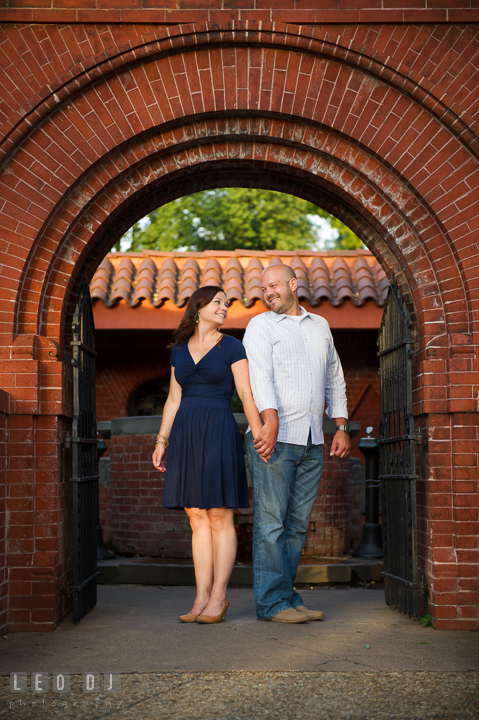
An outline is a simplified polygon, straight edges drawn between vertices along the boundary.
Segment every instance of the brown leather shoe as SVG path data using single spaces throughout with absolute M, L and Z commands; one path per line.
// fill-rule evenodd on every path
M 295 610 L 304 614 L 308 617 L 309 620 L 321 620 L 325 618 L 325 614 L 321 611 L 317 610 L 311 610 L 306 608 L 306 607 L 302 605 L 296 607 Z
M 308 616 L 292 608 L 289 608 L 276 614 L 276 615 L 268 620 L 274 622 L 289 623 L 302 623 L 308 621 Z

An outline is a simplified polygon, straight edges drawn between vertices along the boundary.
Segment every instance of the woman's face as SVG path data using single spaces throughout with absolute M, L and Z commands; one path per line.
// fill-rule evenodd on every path
M 227 300 L 226 295 L 222 292 L 218 292 L 208 305 L 205 306 L 198 311 L 199 316 L 202 321 L 215 324 L 219 327 L 223 324 L 227 316 Z

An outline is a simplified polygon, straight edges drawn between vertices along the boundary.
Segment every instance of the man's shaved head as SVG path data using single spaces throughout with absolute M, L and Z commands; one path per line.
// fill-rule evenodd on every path
M 263 274 L 272 269 L 279 270 L 282 272 L 282 275 L 285 282 L 289 282 L 293 278 L 297 279 L 295 272 L 290 266 L 283 263 L 279 263 L 277 264 L 269 266 L 263 270 Z

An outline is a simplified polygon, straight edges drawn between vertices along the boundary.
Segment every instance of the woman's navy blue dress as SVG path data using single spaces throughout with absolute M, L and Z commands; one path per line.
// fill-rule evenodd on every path
M 170 434 L 164 486 L 163 507 L 179 509 L 193 507 L 205 509 L 218 507 L 237 508 L 249 507 L 243 447 L 237 424 L 230 409 L 231 399 L 235 388 L 231 364 L 246 358 L 245 349 L 239 340 L 226 335 L 195 365 L 186 343 L 173 346 L 171 364 L 174 368 L 175 377 L 182 389 L 182 398 Z

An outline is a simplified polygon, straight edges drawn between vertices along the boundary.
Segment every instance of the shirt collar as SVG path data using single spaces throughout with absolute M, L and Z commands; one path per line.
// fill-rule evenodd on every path
M 288 317 L 288 315 L 284 313 L 282 314 L 277 314 L 272 311 L 271 310 L 271 314 L 273 318 L 276 322 L 279 322 L 284 319 Z M 300 305 L 301 315 L 302 313 L 302 318 L 307 317 L 305 316 L 310 317 L 310 313 L 307 311 Z

